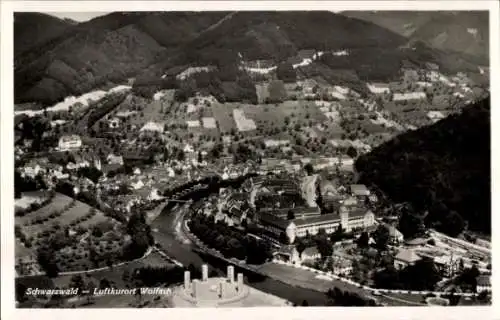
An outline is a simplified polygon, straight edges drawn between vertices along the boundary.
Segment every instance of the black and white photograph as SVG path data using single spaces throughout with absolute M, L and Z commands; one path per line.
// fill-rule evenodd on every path
M 12 117 L 1 122 L 13 122 L 12 142 L 2 141 L 2 158 L 13 156 L 10 179 L 12 194 L 2 194 L 2 202 L 10 201 L 9 223 L 14 282 L 15 309 L 326 307 L 369 307 L 492 306 L 492 205 L 490 81 L 490 10 L 463 10 L 336 10 L 335 6 L 318 10 L 263 10 L 176 10 L 120 11 L 120 1 L 115 10 L 98 12 L 99 6 L 79 11 L 16 11 L 12 13 Z

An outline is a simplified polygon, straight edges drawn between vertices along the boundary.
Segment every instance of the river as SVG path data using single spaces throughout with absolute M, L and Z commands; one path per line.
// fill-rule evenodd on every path
M 204 258 L 192 251 L 193 244 L 183 242 L 178 239 L 175 232 L 175 226 L 178 222 L 180 208 L 175 208 L 172 210 L 168 207 L 152 222 L 151 226 L 154 231 L 153 234 L 156 241 L 161 244 L 166 253 L 186 266 L 192 264 L 199 269 L 203 263 L 208 264 L 210 269 L 221 275 L 225 276 L 226 270 L 224 265 L 216 259 Z M 265 276 L 250 275 L 246 274 L 245 281 L 251 286 L 259 290 L 272 294 L 300 305 L 304 299 L 312 306 L 325 306 L 328 299 L 324 293 L 312 290 L 292 286 Z

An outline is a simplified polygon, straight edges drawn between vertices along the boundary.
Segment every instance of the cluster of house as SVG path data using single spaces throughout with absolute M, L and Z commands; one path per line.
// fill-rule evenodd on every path
M 296 265 L 305 264 L 309 263 L 314 262 L 321 258 L 321 255 L 316 246 L 307 247 L 300 253 L 294 245 L 287 245 L 282 247 L 274 253 L 274 258 L 280 260 L 285 261 Z M 331 269 L 333 273 L 337 275 L 346 276 L 352 273 L 353 269 L 353 258 L 346 256 L 340 252 L 334 251 L 331 257 Z
M 438 270 L 443 277 L 450 278 L 459 274 L 464 266 L 463 263 L 462 257 L 452 255 L 435 255 L 411 248 L 401 248 L 394 258 L 394 266 L 398 271 L 412 265 L 421 260 L 425 257 L 431 259 Z M 491 284 L 490 280 L 491 276 L 487 273 L 478 276 L 477 281 L 477 292 L 486 291 L 491 291 Z M 465 267 L 471 267 L 469 266 L 465 265 Z
M 342 171 L 349 172 L 354 172 L 354 160 L 348 156 L 343 155 L 336 157 L 306 157 L 300 156 L 289 159 L 263 158 L 261 163 L 258 169 L 258 173 L 261 174 L 273 173 L 278 174 L 282 172 L 293 173 L 298 173 L 307 164 L 311 164 L 314 170 L 321 170 L 331 168 L 338 168 Z
M 230 188 L 221 188 L 218 195 L 210 197 L 207 201 L 201 202 L 196 202 L 191 206 L 191 210 L 196 213 L 201 213 L 207 216 L 214 216 L 215 222 L 220 221 L 224 222 L 229 226 L 239 227 L 244 221 L 247 221 L 249 214 L 252 210 L 248 203 L 248 194 L 241 192 L 237 192 Z
M 348 187 L 343 185 L 335 186 L 330 181 L 322 181 L 320 184 L 320 190 L 324 206 L 337 211 L 341 206 L 354 207 L 363 206 L 370 203 L 375 203 L 379 200 L 375 194 L 371 193 L 365 185 L 355 184 Z
M 367 83 L 367 87 L 372 94 L 376 95 L 393 94 L 392 97 L 393 101 L 406 101 L 426 99 L 427 95 L 424 90 L 426 88 L 433 87 L 437 83 L 441 83 L 450 88 L 456 88 L 454 94 L 456 97 L 463 98 L 465 93 L 472 92 L 471 86 L 471 82 L 467 75 L 461 72 L 450 78 L 439 72 L 439 68 L 436 64 L 429 64 L 425 70 L 403 69 L 403 82 L 381 83 Z M 411 90 L 408 88 L 417 86 L 417 87 Z
M 359 98 L 361 95 L 353 89 L 346 87 L 338 85 L 325 85 L 319 83 L 313 79 L 304 79 L 292 84 L 285 84 L 286 91 L 298 97 L 296 98 L 313 99 L 317 99 L 326 98 L 329 100 L 347 100 L 350 98 Z
M 22 166 L 16 169 L 20 172 L 22 177 L 28 177 L 32 179 L 40 175 L 47 185 L 49 187 L 54 187 L 58 181 L 68 180 L 72 180 L 74 184 L 80 185 L 79 190 L 84 190 L 95 184 L 86 177 L 78 178 L 75 174 L 79 169 L 92 166 L 100 169 L 100 160 L 92 155 L 87 154 L 81 155 L 77 153 L 71 153 L 73 159 L 65 165 L 51 162 L 46 157 L 34 158 L 30 160 Z

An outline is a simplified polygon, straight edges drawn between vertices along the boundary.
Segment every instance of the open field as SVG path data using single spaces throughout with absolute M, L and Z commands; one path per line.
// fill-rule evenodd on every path
M 41 223 L 27 226 L 23 226 L 23 232 L 31 235 L 35 235 L 53 225 L 58 224 L 62 226 L 67 226 L 86 215 L 91 211 L 92 207 L 79 201 L 75 201 L 74 206 L 64 211 L 60 216 L 49 219 Z M 62 194 L 57 194 L 53 202 L 54 206 L 49 206 L 42 208 L 33 214 L 40 214 L 32 216 L 35 218 L 39 216 L 44 217 L 48 217 L 54 210 L 53 208 L 59 208 L 57 210 L 62 210 L 73 201 L 72 199 Z M 107 219 L 102 212 L 95 210 L 95 215 L 88 220 L 78 223 L 81 227 L 87 228 L 99 222 L 105 221 Z M 31 216 L 31 213 L 27 216 Z
M 80 226 L 84 228 L 89 228 L 94 225 L 98 224 L 98 223 L 111 220 L 111 219 L 107 217 L 100 211 L 96 211 L 96 214 L 92 216 L 89 220 L 84 221 L 78 224 Z M 87 213 L 90 208 L 90 207 L 87 206 Z M 83 215 L 86 213 L 84 212 L 81 214 Z
M 68 205 L 72 202 L 73 199 L 65 195 L 58 193 L 50 203 L 36 211 L 29 213 L 22 217 L 15 217 L 15 223 L 21 225 L 25 225 L 30 222 L 37 218 L 45 219 L 49 220 L 48 217 L 50 215 L 55 211 L 60 211 L 64 209 Z
M 232 114 L 232 110 L 236 108 L 238 104 L 234 103 L 229 103 L 221 104 L 217 103 L 217 104 L 212 105 L 212 112 L 214 117 L 219 124 L 221 133 L 229 133 L 232 129 L 236 130 L 236 124 Z
M 229 132 L 233 129 L 237 130 L 233 115 L 233 110 L 237 108 L 243 110 L 246 118 L 254 120 L 258 131 L 261 126 L 264 131 L 277 128 L 281 129 L 285 125 L 285 117 L 289 120 L 289 127 L 297 123 L 304 125 L 308 124 L 309 120 L 317 122 L 324 122 L 328 118 L 314 104 L 314 102 L 300 101 L 286 101 L 282 103 L 270 105 L 251 105 L 232 103 L 219 104 L 213 106 L 213 110 L 214 116 L 219 123 L 221 132 Z
M 257 84 L 255 85 L 256 93 L 258 98 L 258 102 L 260 103 L 264 103 L 269 96 L 268 88 L 268 84 L 266 83 L 262 83 L 264 84 Z

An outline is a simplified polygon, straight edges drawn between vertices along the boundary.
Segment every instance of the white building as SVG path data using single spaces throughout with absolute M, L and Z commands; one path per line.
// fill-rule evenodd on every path
M 123 165 L 124 163 L 123 157 L 121 156 L 116 156 L 112 154 L 109 154 L 107 158 L 108 165 L 109 164 L 116 164 Z
M 164 125 L 152 121 L 147 123 L 139 130 L 142 132 L 147 131 L 160 132 L 160 133 L 164 132 Z
M 438 121 L 445 118 L 445 116 L 442 112 L 438 111 L 429 111 L 427 114 L 427 118 L 428 118 L 433 121 Z
M 310 215 L 290 220 L 284 219 L 270 213 L 263 212 L 259 216 L 259 223 L 267 230 L 273 233 L 278 237 L 284 232 L 288 238 L 290 243 L 293 243 L 297 237 L 304 237 L 308 234 L 315 235 L 322 229 L 328 234 L 335 232 L 340 224 L 347 233 L 355 229 L 363 229 L 374 225 L 375 221 L 375 215 L 369 210 L 364 210 L 359 208 L 355 210 L 349 210 L 345 207 L 341 207 L 339 213 L 319 215 Z M 296 216 L 301 215 L 296 213 Z
M 63 151 L 64 150 L 78 149 L 82 146 L 82 142 L 81 138 L 77 135 L 69 135 L 65 136 L 62 136 L 59 140 L 58 146 L 59 150 Z
M 139 179 L 139 180 L 134 181 L 130 184 L 131 186 L 134 190 L 138 190 L 144 187 L 145 185 L 142 180 Z
M 406 93 L 394 93 L 393 97 L 393 101 L 400 101 L 415 100 L 419 100 L 427 98 L 425 92 L 408 92 Z
M 380 94 L 389 93 L 390 91 L 389 85 L 388 84 L 374 83 L 367 83 L 367 86 L 370 91 L 374 94 Z

